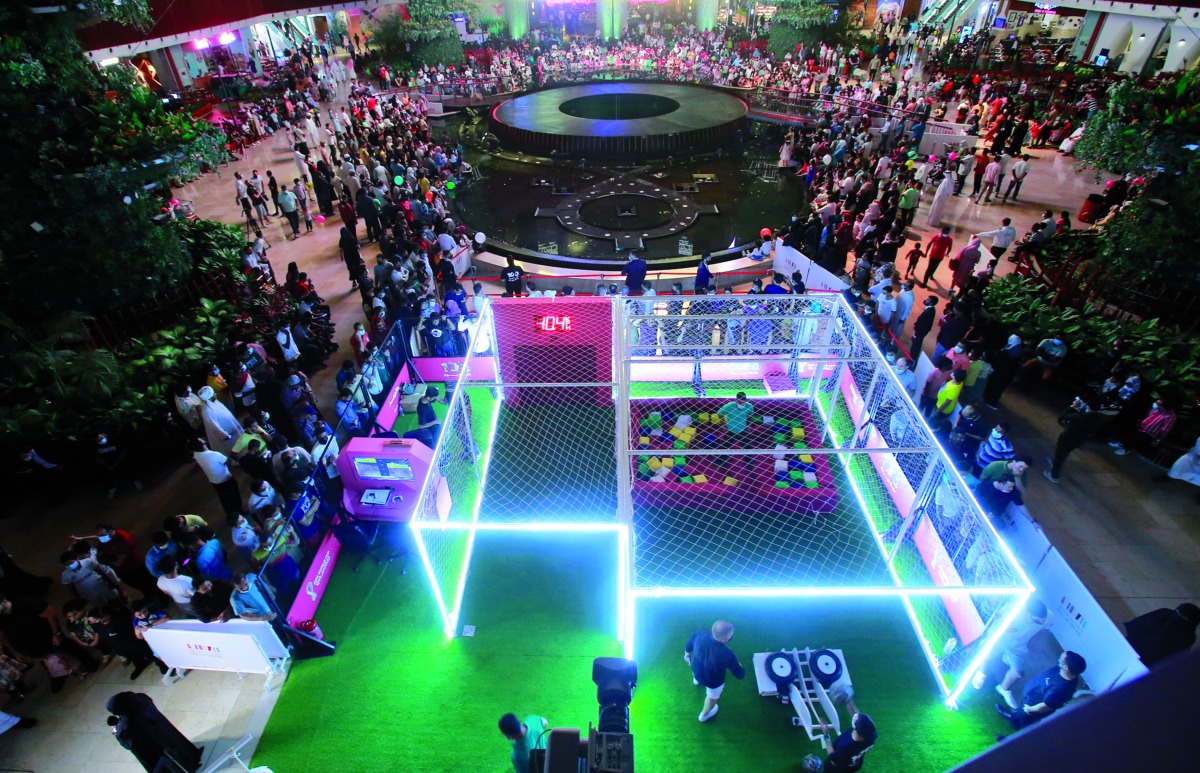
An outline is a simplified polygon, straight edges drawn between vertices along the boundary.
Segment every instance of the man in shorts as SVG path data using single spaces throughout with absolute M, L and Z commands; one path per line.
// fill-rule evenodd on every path
M 1027 615 L 1017 621 L 1006 630 L 1000 642 L 1000 659 L 1007 669 L 1001 681 L 995 688 L 1011 710 L 1019 707 L 1011 688 L 1027 674 L 1027 662 L 1031 657 L 1031 644 L 1036 635 L 1049 626 L 1053 617 L 1043 602 L 1031 599 Z M 982 669 L 973 676 L 972 683 L 975 689 L 982 689 L 987 679 L 986 669 Z
M 726 646 L 734 632 L 733 624 L 719 619 L 712 626 L 710 631 L 698 631 L 691 636 L 685 647 L 684 660 L 691 666 L 694 686 L 705 686 L 706 697 L 703 709 L 698 718 L 703 723 L 715 716 L 719 709 L 718 702 L 723 690 L 727 670 L 740 680 L 745 678 L 745 670 L 731 650 Z

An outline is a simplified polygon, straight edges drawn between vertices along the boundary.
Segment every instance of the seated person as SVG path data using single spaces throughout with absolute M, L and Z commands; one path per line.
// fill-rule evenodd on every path
M 1074 695 L 1080 684 L 1079 676 L 1086 670 L 1086 660 L 1080 655 L 1071 651 L 1063 651 L 1056 665 L 1026 683 L 1023 694 L 1022 706 L 1014 710 L 999 704 L 995 705 L 996 711 L 1010 722 L 1015 729 L 1019 730 L 1049 716 L 1064 706 Z

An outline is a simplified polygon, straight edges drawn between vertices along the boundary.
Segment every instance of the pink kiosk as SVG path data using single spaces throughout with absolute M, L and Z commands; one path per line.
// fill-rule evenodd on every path
M 427 475 L 435 488 L 437 512 L 442 519 L 449 513 L 451 499 L 446 482 L 433 464 L 434 451 L 417 440 L 388 438 L 354 438 L 344 446 L 336 462 L 344 488 L 342 505 L 353 517 L 366 520 L 406 523 L 413 519 Z M 314 622 L 317 610 L 337 562 L 341 545 L 331 530 L 321 542 L 301 588 L 286 616 L 287 623 L 294 627 Z
M 411 439 L 381 438 L 353 438 L 344 446 L 336 462 L 344 488 L 342 503 L 347 512 L 359 519 L 405 523 L 411 520 L 427 476 L 433 465 L 434 451 L 421 442 Z M 449 512 L 449 492 L 444 480 L 434 468 L 432 482 L 436 487 L 439 512 Z

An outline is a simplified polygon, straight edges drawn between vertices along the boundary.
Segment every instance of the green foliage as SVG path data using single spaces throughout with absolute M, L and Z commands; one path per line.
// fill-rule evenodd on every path
M 1200 394 L 1200 339 L 1154 319 L 1134 321 L 1104 315 L 1102 309 L 1090 304 L 1081 309 L 1053 306 L 1054 292 L 1034 281 L 1011 274 L 992 283 L 984 293 L 985 307 L 999 323 L 1009 328 L 1032 346 L 1053 331 L 1060 331 L 1069 344 L 1073 355 L 1088 359 L 1102 357 L 1118 337 L 1129 345 L 1125 361 L 1128 368 L 1136 370 L 1150 389 L 1192 396 Z M 1188 404 L 1181 405 L 1181 414 L 1187 415 Z
M 834 17 L 833 9 L 818 0 L 780 0 L 777 4 L 775 13 L 771 20 L 769 47 L 770 51 L 780 58 L 795 51 L 796 46 L 801 43 L 808 45 L 816 44 L 826 37 L 828 28 Z
M 453 14 L 475 12 L 475 6 L 463 0 L 415 0 L 407 5 L 411 19 L 406 20 L 395 10 L 377 12 L 368 25 L 372 40 L 387 63 L 397 67 L 409 67 L 442 63 L 455 65 L 464 59 L 461 41 L 452 20 Z
M 1168 283 L 1190 289 L 1200 289 L 1200 276 L 1190 253 L 1168 247 L 1194 242 L 1194 224 L 1200 220 L 1200 189 L 1193 182 L 1200 173 L 1200 152 L 1188 148 L 1200 144 L 1200 80 L 1191 72 L 1169 78 L 1151 91 L 1139 86 L 1133 79 L 1122 80 L 1110 87 L 1106 106 L 1090 119 L 1074 152 L 1082 165 L 1096 170 L 1098 180 L 1101 170 L 1144 178 L 1143 192 L 1105 226 L 1098 258 L 1115 277 L 1132 285 Z

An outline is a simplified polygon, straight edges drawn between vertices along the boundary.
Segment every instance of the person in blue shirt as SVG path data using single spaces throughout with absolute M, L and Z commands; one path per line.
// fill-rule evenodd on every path
M 780 273 L 777 272 L 773 274 L 772 283 L 766 286 L 763 291 L 764 294 L 789 294 L 789 289 L 786 285 L 786 278 Z
M 233 588 L 230 598 L 230 602 L 234 613 L 243 620 L 258 621 L 273 621 L 276 617 L 276 613 L 257 585 L 257 574 L 239 572 L 232 576 Z
M 630 294 L 641 292 L 643 287 L 647 270 L 647 265 L 646 261 L 640 258 L 636 252 L 632 251 L 629 254 L 629 260 L 622 269 L 622 273 L 626 276 L 625 285 Z
M 706 252 L 701 255 L 700 263 L 697 268 L 694 289 L 695 294 L 702 295 L 707 293 L 713 276 L 708 264 L 711 258 L 710 253 Z
M 159 561 L 166 556 L 176 557 L 178 550 L 178 546 L 165 531 L 158 531 L 151 536 L 152 547 L 146 552 L 145 565 L 150 574 L 157 579 L 163 574 L 159 569 Z
M 709 631 L 697 631 L 689 639 L 685 647 L 684 659 L 691 667 L 694 686 L 705 686 L 706 696 L 703 709 L 698 718 L 700 722 L 708 722 L 719 710 L 718 701 L 724 689 L 726 672 L 731 672 L 739 680 L 745 678 L 745 670 L 727 644 L 734 632 L 734 626 L 727 621 L 719 620 L 714 623 Z
M 188 546 L 194 555 L 197 568 L 207 578 L 217 580 L 217 579 L 229 581 L 233 576 L 226 564 L 223 546 L 215 537 L 206 540 L 199 534 L 192 534 Z
M 1026 683 L 1023 694 L 1022 706 L 1015 710 L 1000 704 L 995 705 L 996 711 L 1010 722 L 1016 731 L 1022 729 L 1049 716 L 1064 706 L 1074 695 L 1079 686 L 1079 678 L 1086 668 L 1086 661 L 1082 656 L 1071 651 L 1063 651 L 1056 665 Z

